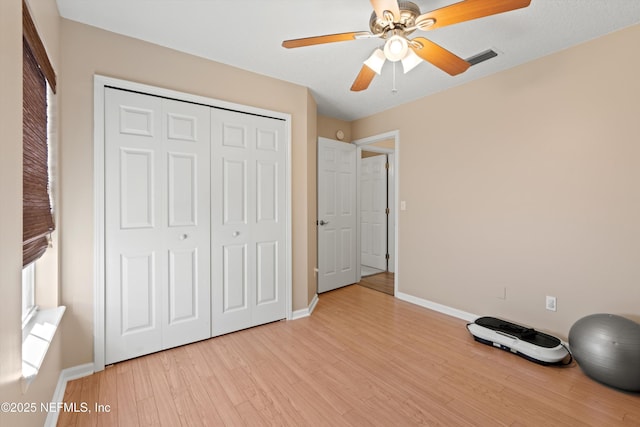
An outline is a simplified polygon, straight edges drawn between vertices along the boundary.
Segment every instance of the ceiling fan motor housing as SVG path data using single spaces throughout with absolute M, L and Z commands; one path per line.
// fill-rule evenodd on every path
M 407 1 L 398 1 L 400 12 L 400 19 L 395 22 L 387 20 L 388 19 L 378 17 L 374 11 L 371 16 L 369 25 L 372 33 L 377 35 L 382 33 L 384 38 L 388 34 L 392 35 L 396 32 L 389 30 L 400 30 L 405 36 L 415 31 L 416 18 L 420 15 L 420 9 L 415 3 Z M 412 28 L 406 32 L 405 28 Z

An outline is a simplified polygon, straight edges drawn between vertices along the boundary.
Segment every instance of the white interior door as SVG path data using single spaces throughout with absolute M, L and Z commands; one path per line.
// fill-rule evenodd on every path
M 107 364 L 210 337 L 210 296 L 209 255 L 210 251 L 209 184 L 209 108 L 115 89 L 105 89 L 105 360 Z
M 326 292 L 356 282 L 357 243 L 356 156 L 356 146 L 348 143 L 319 138 L 318 145 L 318 266 L 319 273 L 318 280 L 318 292 Z
M 212 110 L 212 187 L 214 196 L 212 200 L 212 332 L 214 336 L 285 318 L 286 314 L 285 276 L 286 260 L 286 164 L 287 154 L 285 121 L 224 110 Z
M 387 181 L 387 156 L 382 154 L 361 159 L 360 169 L 361 191 L 361 207 L 360 211 L 361 219 L 361 264 L 382 270 L 387 270 Z

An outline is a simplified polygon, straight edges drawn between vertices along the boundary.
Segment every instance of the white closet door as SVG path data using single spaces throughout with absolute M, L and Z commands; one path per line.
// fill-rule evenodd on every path
M 212 332 L 214 336 L 285 318 L 286 314 L 285 300 L 286 198 L 286 130 L 284 121 L 235 112 L 213 109 L 212 114 L 212 161 L 211 165 L 212 187 Z
M 379 155 L 361 159 L 361 247 L 361 264 L 382 270 L 387 270 L 387 262 L 386 258 L 387 250 L 387 176 L 386 169 L 387 155 Z
M 105 297 L 105 360 L 107 364 L 210 337 L 210 291 L 208 262 L 210 253 L 209 180 L 209 108 L 113 89 L 105 89 L 105 253 L 106 258 Z

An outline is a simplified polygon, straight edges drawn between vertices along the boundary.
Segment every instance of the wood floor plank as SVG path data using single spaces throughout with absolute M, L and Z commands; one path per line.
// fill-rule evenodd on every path
M 420 419 L 425 419 L 428 426 L 461 427 L 476 427 L 480 425 L 479 423 L 471 422 L 464 418 L 466 414 L 457 411 L 453 408 L 447 405 L 433 404 L 428 401 L 423 401 L 409 397 L 405 403 L 406 407 L 420 414 Z
M 212 424 L 208 423 L 213 421 L 215 419 L 208 420 L 202 416 L 203 411 L 206 412 L 206 408 L 199 408 L 195 402 L 193 396 L 190 392 L 189 387 L 175 392 L 173 397 L 178 417 L 180 420 L 180 425 L 184 427 L 205 427 Z
M 602 385 L 585 376 L 574 361 L 569 367 L 548 367 L 535 364 L 512 354 L 475 342 L 466 329 L 464 321 L 427 310 L 365 287 L 355 285 L 322 294 L 313 314 L 306 318 L 269 324 L 120 363 L 92 376 L 69 382 L 65 394 L 65 402 L 94 402 L 113 405 L 110 413 L 60 413 L 58 426 L 138 425 L 145 426 L 236 426 L 255 425 L 318 426 L 406 425 L 451 426 L 640 426 L 640 393 L 625 393 Z
M 222 387 L 225 393 L 234 406 L 239 405 L 247 401 L 247 397 L 243 391 L 240 384 L 237 384 L 233 374 L 229 369 L 225 368 L 221 368 L 216 371 L 215 376 L 218 380 Z
M 106 407 L 108 406 L 109 410 L 98 414 L 97 419 L 97 426 L 111 426 L 118 425 L 118 406 L 117 369 L 112 366 L 106 368 L 100 378 L 100 384 L 98 392 L 98 402 Z M 82 425 L 83 423 L 79 418 L 78 425 Z M 81 418 L 82 414 L 78 417 Z
M 139 399 L 137 402 L 138 416 L 138 422 L 141 427 L 149 427 L 161 425 L 159 418 L 158 410 L 156 406 L 155 399 L 152 397 L 146 397 L 148 398 Z
M 73 403 L 82 402 L 83 397 L 82 392 L 83 385 L 87 382 L 82 379 L 69 381 L 65 390 L 64 398 L 64 402 Z M 77 424 L 78 414 L 71 411 L 60 411 L 58 419 L 58 426 L 63 427 L 75 427 Z
M 136 400 L 145 400 L 153 396 L 149 373 L 146 362 L 147 358 L 138 358 L 130 361 L 134 384 Z
M 165 426 L 179 426 L 180 422 L 174 400 L 172 392 L 165 374 L 164 367 L 160 353 L 156 353 L 145 357 L 147 362 L 147 366 L 151 388 L 151 392 L 155 401 L 155 407 L 157 408 L 160 425 Z
M 137 400 L 135 390 L 133 373 L 131 369 L 129 369 L 122 371 L 117 371 L 116 377 L 117 385 L 117 403 L 118 425 L 135 427 L 139 426 L 137 405 L 136 402 Z M 119 366 L 131 366 L 131 362 L 126 364 L 122 364 Z
M 223 385 L 219 381 L 216 376 L 212 376 L 205 379 L 203 383 L 203 387 L 207 392 L 210 401 L 211 401 L 225 426 L 243 426 L 243 421 L 224 389 Z
M 100 404 L 99 398 L 100 384 L 104 375 L 104 371 L 88 377 L 82 384 L 82 390 L 81 401 L 86 402 L 91 412 L 82 416 L 82 425 L 89 427 L 98 426 L 98 419 L 102 414 L 97 409 Z
M 380 273 L 368 276 L 362 277 L 358 285 L 362 286 L 390 295 L 394 295 L 394 285 L 393 278 L 394 274 L 389 272 Z
M 260 412 L 269 425 L 278 425 L 301 426 L 306 424 L 304 419 L 296 408 L 291 403 L 289 396 L 284 394 L 281 390 L 281 387 L 277 381 L 274 384 L 268 387 L 268 397 L 270 400 L 270 404 L 263 407 Z
M 158 359 L 162 365 L 166 381 L 174 395 L 185 390 L 187 385 L 182 376 L 176 358 L 176 354 L 180 354 L 183 350 L 179 348 L 156 353 Z
M 290 400 L 294 405 L 305 420 L 305 425 L 345 426 L 349 425 L 348 421 L 335 412 L 331 404 L 327 401 L 304 382 L 299 382 L 291 385 L 291 391 Z

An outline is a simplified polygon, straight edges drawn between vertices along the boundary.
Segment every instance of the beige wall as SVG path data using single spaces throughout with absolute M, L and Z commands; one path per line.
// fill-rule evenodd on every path
M 308 152 L 307 161 L 307 199 L 308 209 L 306 219 L 308 230 L 308 238 L 309 246 L 307 270 L 308 278 L 308 291 L 307 298 L 310 302 L 316 294 L 317 290 L 317 274 L 314 269 L 317 268 L 317 228 L 316 224 L 317 214 L 317 144 L 318 130 L 322 117 L 317 115 L 317 109 L 315 101 L 309 91 L 308 98 L 308 114 L 313 116 L 316 120 L 309 120 L 309 125 L 307 129 L 307 148 Z
M 308 128 L 315 129 L 315 103 L 306 88 L 203 59 L 64 19 L 61 25 L 61 59 L 62 69 L 60 85 L 64 95 L 60 103 L 62 138 L 61 148 L 62 270 L 62 301 L 69 306 L 64 332 L 64 359 L 67 367 L 93 361 L 93 196 L 93 75 L 99 74 L 291 114 L 292 118 L 292 181 L 293 237 L 293 293 L 294 311 L 308 306 L 311 287 L 315 292 L 315 283 L 309 283 L 310 252 L 316 250 L 306 213 L 312 203 L 308 187 L 312 182 L 308 175 L 307 167 L 314 150 L 309 141 Z
M 640 26 L 635 26 L 564 51 L 353 123 L 351 136 L 355 139 L 396 129 L 400 130 L 399 199 L 407 202 L 407 210 L 399 212 L 399 291 L 479 315 L 496 315 L 566 336 L 572 324 L 582 316 L 603 311 L 640 318 L 640 199 L 638 187 L 640 180 L 640 56 L 633 54 L 640 43 Z M 545 295 L 557 296 L 558 312 L 545 311 Z
M 0 52 L 2 75 L 0 82 L 0 127 L 2 134 L 2 144 L 0 160 L 0 198 L 3 204 L 0 210 L 0 292 L 2 296 L 2 308 L 0 312 L 0 402 L 50 402 L 62 367 L 61 352 L 61 332 L 57 333 L 37 377 L 24 392 L 21 378 L 21 345 L 22 341 L 21 322 L 22 215 L 22 0 L 5 0 L 0 3 Z M 59 73 L 58 27 L 59 19 L 55 2 L 51 0 L 30 0 L 28 3 L 34 20 L 55 70 Z M 47 267 L 51 292 L 38 292 L 36 303 L 40 305 L 55 304 L 57 297 L 57 256 L 55 248 L 48 251 L 47 256 L 51 262 Z M 0 412 L 0 426 L 42 426 L 47 414 L 38 411 L 34 413 L 9 414 Z M 38 265 L 38 275 L 42 271 Z
M 0 401 L 14 401 L 21 396 L 20 389 L 21 363 L 21 293 L 20 288 L 22 260 L 22 87 L 22 25 L 21 2 L 17 0 L 0 2 L 0 52 L 2 75 L 0 82 L 0 120 L 2 135 L 2 154 L 0 158 L 0 196 L 3 202 L 3 207 L 0 211 L 0 288 L 3 300 L 0 314 Z M 16 417 L 10 418 L 10 414 L 0 413 L 0 424 L 5 425 L 17 421 Z
M 342 130 L 344 133 L 344 137 L 343 141 L 348 142 L 352 141 L 351 134 L 351 122 L 345 121 L 338 119 L 330 117 L 319 115 L 317 119 L 317 136 L 332 139 L 337 140 L 336 133 L 338 130 Z
M 393 139 L 389 139 L 377 142 L 370 145 L 372 147 L 385 148 L 390 149 L 394 149 L 395 147 L 395 140 Z
M 366 158 L 380 156 L 385 155 L 385 153 L 374 152 L 370 151 L 363 150 L 361 153 L 361 158 Z

